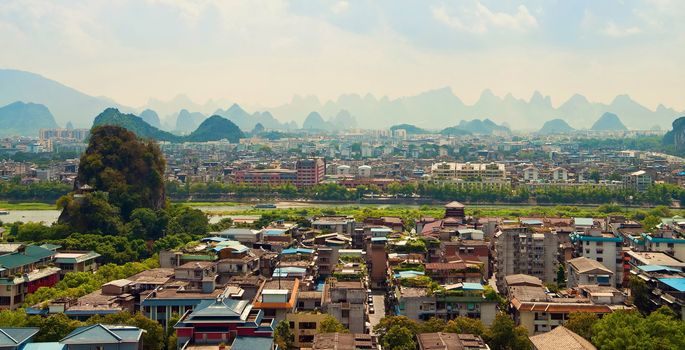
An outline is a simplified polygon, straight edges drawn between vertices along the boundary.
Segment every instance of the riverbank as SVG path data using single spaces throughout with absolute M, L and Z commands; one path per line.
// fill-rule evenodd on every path
M 0 201 L 0 210 L 55 210 L 56 208 L 55 203 L 31 202 L 16 202 Z

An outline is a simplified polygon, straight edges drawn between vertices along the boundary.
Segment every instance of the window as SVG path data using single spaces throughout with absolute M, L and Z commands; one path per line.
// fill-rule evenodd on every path
M 603 258 L 602 257 L 598 257 L 595 259 L 599 262 L 603 262 Z
M 342 310 L 342 317 L 349 317 L 349 310 Z

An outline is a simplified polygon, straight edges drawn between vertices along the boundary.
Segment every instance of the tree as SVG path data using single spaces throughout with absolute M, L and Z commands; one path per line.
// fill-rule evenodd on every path
M 639 312 L 631 311 L 617 311 L 604 316 L 595 323 L 592 330 L 594 334 L 592 341 L 598 348 L 612 350 L 635 349 L 685 349 L 685 326 L 668 307 L 662 306 L 645 318 Z
M 41 330 L 37 334 L 34 340 L 37 342 L 56 342 L 67 336 L 71 332 L 78 327 L 82 326 L 81 322 L 69 318 L 61 312 L 47 317 L 35 316 L 30 317 L 26 325 L 30 327 L 37 327 Z
M 565 327 L 581 336 L 589 341 L 591 341 L 593 334 L 592 328 L 599 319 L 596 313 L 580 312 L 574 312 L 569 315 L 569 320 L 565 323 Z
M 428 320 L 420 324 L 420 332 L 423 333 L 427 333 L 442 332 L 448 324 L 443 320 L 435 317 L 433 317 Z
M 383 338 L 382 345 L 383 343 L 383 349 L 388 350 L 416 350 L 416 344 L 414 340 L 414 333 L 407 328 L 397 325 L 390 328 Z
M 633 304 L 635 305 L 642 314 L 648 314 L 653 311 L 654 307 L 649 298 L 649 289 L 645 281 L 635 276 L 631 276 L 629 282 L 630 293 Z
M 563 265 L 559 265 L 557 272 L 557 285 L 560 289 L 561 288 L 566 286 L 566 282 L 565 269 Z
M 320 328 L 318 333 L 349 333 L 349 330 L 333 316 L 328 315 L 324 319 L 320 324 Z
M 529 349 L 532 345 L 528 337 L 526 329 L 522 326 L 517 327 L 512 319 L 507 315 L 503 313 L 499 313 L 496 317 L 490 329 L 491 332 L 489 346 L 494 350 L 506 350 Z
M 286 320 L 281 320 L 278 324 L 274 330 L 274 341 L 283 349 L 289 349 L 293 347 L 294 339 L 294 335 L 290 329 L 289 324 Z
M 373 327 L 374 333 L 378 335 L 380 343 L 383 343 L 384 338 L 392 327 L 397 326 L 408 329 L 413 335 L 419 332 L 420 326 L 416 321 L 412 320 L 405 316 L 386 316 L 381 319 L 378 324 Z
M 444 326 L 443 332 L 460 334 L 464 333 L 473 334 L 483 337 L 487 341 L 488 338 L 487 329 L 483 323 L 479 319 L 475 319 L 463 316 L 460 316 L 455 319 L 449 321 L 445 327 Z

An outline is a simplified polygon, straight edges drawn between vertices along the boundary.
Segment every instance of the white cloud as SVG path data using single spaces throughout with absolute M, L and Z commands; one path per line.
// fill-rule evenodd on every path
M 434 18 L 440 22 L 450 27 L 463 31 L 481 34 L 486 33 L 490 28 L 505 30 L 511 30 L 520 32 L 524 32 L 538 27 L 537 19 L 532 15 L 526 6 L 522 5 L 518 6 L 515 13 L 500 12 L 494 11 L 484 5 L 480 1 L 476 1 L 470 6 L 464 7 L 459 14 L 454 15 L 450 15 L 449 10 L 445 4 L 432 8 L 432 13 Z
M 642 33 L 642 29 L 636 26 L 624 27 L 617 26 L 614 22 L 610 22 L 602 29 L 602 33 L 607 36 L 617 38 L 630 36 Z
M 331 7 L 331 11 L 336 14 L 344 13 L 345 12 L 349 10 L 349 2 L 345 0 L 340 0 L 342 1 L 338 1 Z

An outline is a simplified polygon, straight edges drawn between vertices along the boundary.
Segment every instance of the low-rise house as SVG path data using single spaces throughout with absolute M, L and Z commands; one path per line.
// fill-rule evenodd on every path
M 0 349 L 7 350 L 23 350 L 28 344 L 32 343 L 34 337 L 40 330 L 39 328 L 29 327 L 2 327 L 0 330 Z
M 315 336 L 318 334 L 321 328 L 321 324 L 328 316 L 328 314 L 308 312 L 298 312 L 294 313 L 289 313 L 286 317 L 286 319 L 294 336 L 293 345 L 297 348 L 311 348 L 313 344 Z
M 20 246 L 12 253 L 0 256 L 0 309 L 9 309 L 14 310 L 23 304 L 26 295 L 34 292 L 41 287 L 52 287 L 60 280 L 60 268 L 53 266 L 56 253 L 52 250 L 39 246 L 28 245 L 30 246 Z
M 210 345 L 218 345 L 223 342 L 232 349 L 236 348 L 249 349 L 273 349 L 273 332 L 276 322 L 272 319 L 265 317 L 263 311 L 255 308 L 249 301 L 224 298 L 203 301 L 193 310 L 186 311 L 175 326 L 177 339 L 177 349 L 183 350 L 188 347 L 205 344 Z M 243 346 L 251 344 L 250 348 L 243 348 Z
M 320 333 L 315 335 L 312 347 L 313 350 L 376 350 L 380 349 L 376 337 L 368 334 L 352 333 Z
M 597 261 L 584 257 L 580 257 L 567 261 L 567 287 L 576 287 L 580 285 L 591 285 L 595 284 L 603 286 L 615 286 L 616 284 L 613 272 Z
M 473 334 L 462 334 L 438 332 L 436 333 L 421 333 L 416 335 L 418 348 L 420 350 L 490 350 L 489 346 L 484 341 L 481 337 Z
M 97 270 L 97 264 L 95 260 L 101 255 L 93 251 L 59 251 L 55 256 L 55 264 L 61 269 L 60 273 L 62 277 L 69 272 L 93 272 Z
M 551 331 L 532 336 L 530 336 L 531 343 L 533 344 L 532 350 L 557 350 L 561 349 L 570 350 L 596 350 L 596 347 L 587 340 L 563 326 L 557 326 Z
M 59 344 L 65 345 L 67 350 L 142 350 L 143 346 L 142 337 L 144 330 L 134 326 L 94 324 L 94 325 L 81 327 L 77 328 L 64 338 L 59 341 Z
M 275 278 L 264 282 L 258 291 L 253 301 L 253 308 L 264 311 L 264 316 L 273 319 L 277 322 L 284 320 L 287 314 L 294 312 L 297 304 L 299 294 L 300 280 L 296 279 L 287 280 L 282 278 Z

